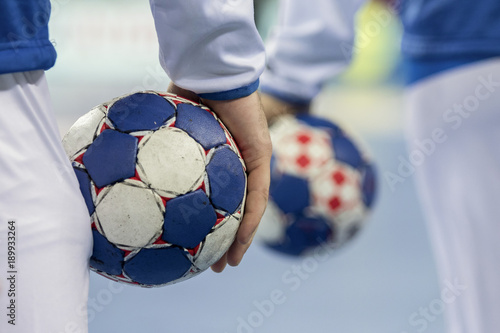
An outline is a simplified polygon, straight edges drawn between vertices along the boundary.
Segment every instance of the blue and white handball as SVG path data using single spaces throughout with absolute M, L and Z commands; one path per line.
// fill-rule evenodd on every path
M 246 179 L 245 166 L 232 136 L 218 118 L 208 108 L 172 94 L 164 94 L 148 91 L 123 96 L 96 107 L 77 121 L 63 139 L 63 145 L 71 161 L 90 215 L 94 242 L 93 253 L 90 260 L 91 270 L 116 281 L 147 287 L 167 285 L 190 278 L 205 270 L 220 259 L 232 244 L 242 217 L 246 194 Z
M 270 130 L 273 147 L 273 153 L 271 165 L 271 177 L 270 198 L 266 212 L 259 227 L 257 236 L 269 247 L 279 252 L 295 256 L 307 254 L 323 245 L 337 249 L 352 238 L 363 225 L 372 206 L 375 194 L 376 176 L 372 163 L 355 142 L 337 125 L 328 120 L 314 116 L 302 114 L 297 116 L 284 116 L 274 123 Z

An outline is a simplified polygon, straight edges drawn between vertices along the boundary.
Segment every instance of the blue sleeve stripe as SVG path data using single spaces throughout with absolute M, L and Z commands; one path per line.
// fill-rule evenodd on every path
M 38 70 L 47 70 L 54 65 L 56 58 L 56 52 L 52 44 L 48 40 L 46 45 L 41 45 L 30 47 L 17 49 L 10 49 L 0 50 L 0 74 Z
M 214 100 L 228 100 L 235 99 L 248 96 L 257 90 L 259 86 L 259 78 L 257 80 L 250 84 L 242 87 L 230 90 L 220 92 L 210 93 L 206 93 L 198 94 L 198 96 L 205 99 Z

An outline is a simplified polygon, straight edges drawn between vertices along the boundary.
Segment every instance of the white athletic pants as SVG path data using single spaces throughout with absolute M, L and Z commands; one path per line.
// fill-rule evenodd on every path
M 87 332 L 88 260 L 92 247 L 88 213 L 78 188 L 78 184 L 60 142 L 59 132 L 52 111 L 48 88 L 43 71 L 30 72 L 0 75 L 0 333 L 75 333 Z
M 407 99 L 407 129 L 410 160 L 415 167 L 417 185 L 428 223 L 428 229 L 435 255 L 441 286 L 440 303 L 444 310 L 448 333 L 500 333 L 500 57 L 447 71 L 421 81 L 409 89 Z M 424 319 L 414 323 L 420 330 L 425 329 Z

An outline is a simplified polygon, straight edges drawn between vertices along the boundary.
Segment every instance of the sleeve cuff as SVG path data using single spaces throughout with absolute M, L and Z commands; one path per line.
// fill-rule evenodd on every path
M 258 89 L 259 85 L 259 78 L 257 80 L 250 84 L 242 87 L 230 90 L 220 92 L 210 93 L 203 93 L 197 95 L 203 99 L 216 100 L 230 100 L 245 97 L 250 95 Z

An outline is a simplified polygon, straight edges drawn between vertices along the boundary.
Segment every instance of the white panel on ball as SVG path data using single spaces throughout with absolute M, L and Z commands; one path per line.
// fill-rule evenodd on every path
M 95 135 L 100 124 L 105 116 L 105 112 L 102 106 L 98 106 L 93 109 L 78 119 L 71 128 L 72 136 L 66 135 L 62 141 L 66 154 L 70 157 L 72 157 L 80 151 L 84 147 L 86 147 L 92 143 Z
M 175 128 L 165 127 L 144 138 L 139 145 L 138 160 L 137 162 L 139 175 L 142 180 L 156 190 L 161 195 L 167 197 L 174 197 L 191 191 L 199 187 L 204 179 L 205 171 L 205 153 L 202 147 L 193 139 L 183 131 Z M 159 168 L 160 164 L 163 168 Z
M 265 242 L 277 242 L 282 239 L 285 235 L 286 223 L 285 216 L 273 202 L 269 201 L 261 221 L 259 225 L 257 230 L 256 237 Z
M 164 212 L 158 202 L 160 200 L 154 192 L 146 188 L 123 183 L 118 183 L 113 185 L 107 194 L 96 207 L 96 213 L 100 227 L 109 241 L 125 247 L 143 247 L 149 244 L 153 239 L 158 237 L 162 229 Z
M 207 235 L 204 243 L 194 263 L 197 268 L 201 270 L 205 270 L 218 261 L 229 248 L 233 242 L 237 231 L 238 230 L 240 218 L 236 219 L 233 215 L 229 215 L 226 220 L 221 222 L 221 225 L 217 227 L 213 232 Z

